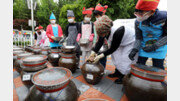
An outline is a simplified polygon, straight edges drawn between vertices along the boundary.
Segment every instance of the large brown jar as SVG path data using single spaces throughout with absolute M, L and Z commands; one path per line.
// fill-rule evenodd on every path
M 32 55 L 30 56 L 24 57 L 20 60 L 22 60 L 22 64 L 21 62 L 20 66 L 22 70 L 21 73 L 21 77 L 23 82 L 27 82 L 31 83 L 31 79 L 32 75 L 38 71 L 39 71 L 46 68 L 47 66 L 47 56 L 45 55 Z
M 41 52 L 41 47 L 39 46 L 34 46 L 33 49 L 33 53 L 36 54 L 40 54 Z
M 43 47 L 42 49 L 41 47 L 41 50 L 40 54 L 43 55 L 47 55 L 48 57 L 49 53 L 50 47 Z
M 29 45 L 25 47 L 25 51 L 29 52 L 33 52 L 33 46 Z
M 31 88 L 29 93 L 25 100 L 26 101 L 77 101 L 80 94 L 80 93 L 73 81 L 70 80 L 72 73 L 71 75 L 71 71 L 65 68 L 57 67 L 58 68 L 54 67 L 56 68 L 51 68 L 43 70 L 38 72 L 32 77 L 32 81 L 34 84 L 35 85 Z
M 51 49 L 50 52 L 49 56 L 48 54 L 48 59 L 50 63 L 54 66 L 58 66 L 58 62 L 61 56 L 60 53 L 61 55 L 61 50 L 59 49 Z
M 97 63 L 93 63 L 87 62 L 84 64 L 83 65 L 81 69 L 83 76 L 87 83 L 88 82 L 90 84 L 94 84 L 92 85 L 98 84 L 101 80 L 104 74 L 104 68 L 99 62 Z
M 17 54 L 17 60 L 15 62 L 15 66 L 18 72 L 21 72 L 22 69 L 21 69 L 20 65 L 22 62 L 21 58 L 28 56 L 30 56 L 34 54 L 32 53 L 20 53 L 22 54 Z
M 15 67 L 15 62 L 17 59 L 17 54 L 25 53 L 25 51 L 19 50 L 15 50 L 17 51 L 13 51 L 13 67 Z
M 125 93 L 128 98 L 129 101 L 167 101 L 167 84 L 165 80 L 166 73 L 167 72 L 163 70 L 155 67 L 148 66 L 135 64 L 136 65 L 132 65 L 131 72 L 131 73 L 124 77 L 123 83 L 125 88 Z
M 25 49 L 18 47 L 13 47 L 13 51 L 23 51 Z
M 78 67 L 79 62 L 77 57 L 76 56 L 75 50 L 75 46 L 63 46 L 62 49 L 61 58 L 59 60 L 59 65 L 60 67 L 69 68 L 67 69 L 71 70 L 72 73 L 74 73 Z

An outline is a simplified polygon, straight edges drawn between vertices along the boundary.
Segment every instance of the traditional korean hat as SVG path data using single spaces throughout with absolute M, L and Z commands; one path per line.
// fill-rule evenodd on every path
M 98 11 L 103 12 L 105 14 L 106 11 L 108 7 L 108 5 L 103 6 L 99 3 L 100 4 L 96 5 L 95 10 Z
M 74 12 L 71 10 L 67 10 L 67 17 L 74 17 Z
M 39 29 L 43 29 L 43 28 L 40 24 L 38 28 Z
M 148 10 L 153 10 L 157 9 L 158 3 L 159 5 L 160 0 L 138 0 L 137 4 L 136 5 L 136 9 L 141 10 L 150 11 Z
M 95 9 L 93 8 L 84 9 L 86 8 L 84 6 L 83 9 L 82 14 L 85 14 L 83 15 L 88 14 L 92 15 L 92 11 Z
M 49 19 L 51 20 L 52 19 L 56 19 L 55 15 L 52 13 L 54 12 L 52 12 Z
M 113 27 L 113 22 L 108 16 L 104 15 L 101 17 L 100 18 L 100 19 L 96 21 L 95 28 L 96 26 L 96 30 L 98 35 L 101 34 L 107 33 L 110 32 L 112 25 Z

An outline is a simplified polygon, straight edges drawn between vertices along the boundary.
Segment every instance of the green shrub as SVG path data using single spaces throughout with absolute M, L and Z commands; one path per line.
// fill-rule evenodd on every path
M 19 41 L 15 41 L 17 42 L 13 42 L 13 45 L 18 45 L 19 42 L 19 46 L 20 45 L 24 46 L 25 44 L 25 46 L 30 45 L 30 41 L 23 42 Z

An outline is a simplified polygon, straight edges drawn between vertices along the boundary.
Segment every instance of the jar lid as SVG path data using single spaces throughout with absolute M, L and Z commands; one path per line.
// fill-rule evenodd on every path
M 62 48 L 69 49 L 75 49 L 75 46 L 65 46 Z
M 14 46 L 13 51 L 18 50 L 23 50 L 23 48 L 15 47 Z
M 29 52 L 25 53 L 19 54 L 18 53 L 17 58 L 21 59 L 23 57 L 30 56 L 34 54 L 32 53 L 27 53 Z
M 40 91 L 47 92 L 54 92 L 64 88 L 66 86 L 67 86 L 72 75 L 71 71 L 68 69 L 61 67 L 55 67 L 53 68 L 45 69 L 38 72 L 33 75 L 32 81 L 38 90 L 39 89 Z
M 51 49 L 50 52 L 53 53 L 61 53 L 60 49 Z
M 32 65 L 39 64 L 40 66 L 39 62 L 40 63 L 44 64 L 44 61 L 46 64 L 47 60 L 47 56 L 45 55 L 33 55 L 25 57 L 24 58 L 23 56 L 22 61 L 25 66 L 31 65 L 32 63 Z M 28 65 L 25 65 L 26 64 Z
M 76 47 L 74 46 L 63 46 L 62 48 L 62 52 L 65 53 L 70 53 L 74 52 Z
M 47 50 L 52 49 L 48 46 L 46 46 L 41 49 L 43 50 Z
M 109 101 L 109 100 L 98 98 L 89 98 L 82 100 L 83 101 Z
M 24 64 L 20 64 L 20 68 L 21 67 L 23 71 L 29 72 L 33 72 L 41 70 L 47 67 L 47 63 L 44 64 L 36 66 L 31 67 L 33 66 L 24 66 Z
M 40 49 L 42 47 L 38 46 L 33 46 L 33 49 Z
M 132 64 L 131 67 L 131 72 L 134 76 L 144 79 L 151 81 L 155 81 L 159 82 L 164 81 L 165 78 L 167 74 L 168 73 L 164 70 L 156 67 L 143 65 L 139 64 Z
M 21 53 L 25 53 L 25 51 L 19 50 L 15 51 L 13 51 L 13 55 L 16 55 Z

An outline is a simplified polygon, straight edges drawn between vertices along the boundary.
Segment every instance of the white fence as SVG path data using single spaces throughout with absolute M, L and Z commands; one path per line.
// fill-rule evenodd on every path
M 18 30 L 14 30 L 15 32 L 15 34 L 13 36 L 13 44 L 21 47 L 24 47 L 28 45 L 32 45 L 30 44 L 34 42 L 32 42 L 31 41 L 31 34 L 32 34 L 31 31 L 21 31 L 21 33 L 20 35 Z M 34 41 L 34 35 L 32 35 L 33 41 Z M 26 34 L 27 35 L 24 34 L 25 32 Z

